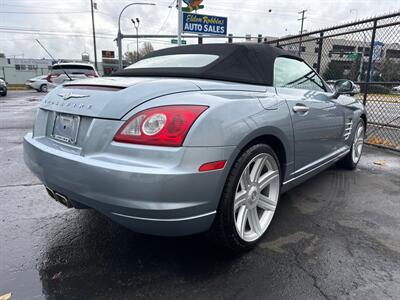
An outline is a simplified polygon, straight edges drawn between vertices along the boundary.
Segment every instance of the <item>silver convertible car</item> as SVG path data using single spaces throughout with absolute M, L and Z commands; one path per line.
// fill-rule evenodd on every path
M 360 159 L 366 125 L 366 113 L 362 104 L 347 95 L 353 92 L 354 84 L 347 80 L 336 81 L 333 91 L 310 66 L 301 59 L 281 49 L 264 44 L 206 44 L 171 48 L 156 51 L 111 77 L 69 82 L 56 88 L 44 98 L 38 111 L 33 131 L 24 137 L 24 153 L 26 164 L 42 181 L 51 197 L 68 207 L 81 208 L 92 208 L 134 231 L 149 234 L 169 236 L 189 235 L 209 231 L 218 242 L 231 249 L 238 250 L 250 249 L 261 239 L 271 222 L 281 194 L 336 162 L 349 169 L 354 169 Z

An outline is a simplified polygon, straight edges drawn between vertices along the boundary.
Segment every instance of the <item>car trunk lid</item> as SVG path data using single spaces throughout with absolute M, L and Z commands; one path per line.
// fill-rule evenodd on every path
M 40 107 L 43 109 L 68 114 L 99 118 L 114 119 L 120 119 L 135 107 L 145 102 L 164 95 L 192 91 L 198 91 L 199 87 L 190 81 L 185 79 L 136 77 L 128 78 L 110 77 L 75 81 L 66 83 L 52 91 L 42 102 Z

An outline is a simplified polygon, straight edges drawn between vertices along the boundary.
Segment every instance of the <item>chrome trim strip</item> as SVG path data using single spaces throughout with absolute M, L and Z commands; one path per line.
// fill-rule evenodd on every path
M 319 165 L 311 169 L 306 172 L 291 179 L 284 182 L 282 185 L 285 185 L 308 174 L 324 166 L 329 163 L 338 159 L 344 156 L 351 151 L 348 148 L 347 150 L 337 156 L 334 156 L 334 157 Z M 306 168 L 308 166 L 306 166 L 299 170 L 299 171 Z M 340 149 L 332 153 L 334 154 L 340 150 Z M 314 164 L 323 159 L 321 159 L 313 163 Z M 341 148 L 342 149 L 345 147 Z
M 190 220 L 204 217 L 216 214 L 216 210 L 211 212 L 195 216 L 180 218 L 168 219 L 148 218 L 132 216 L 122 214 L 114 212 L 110 212 L 114 215 L 122 217 L 134 219 L 139 220 L 148 221 L 167 222 L 174 222 Z

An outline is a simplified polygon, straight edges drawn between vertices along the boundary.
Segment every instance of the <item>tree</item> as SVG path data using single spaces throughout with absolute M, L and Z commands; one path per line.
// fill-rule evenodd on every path
M 137 55 L 136 51 L 130 52 L 132 51 L 128 51 L 124 53 L 125 60 L 126 60 L 128 64 L 132 64 L 136 62 L 137 60 Z
M 143 57 L 148 54 L 152 52 L 153 50 L 154 52 L 154 49 L 151 43 L 149 42 L 144 42 L 144 44 L 143 45 L 139 51 L 140 58 L 141 57 Z
M 382 63 L 380 67 L 381 72 L 380 75 L 383 81 L 394 82 L 400 81 L 400 63 L 390 59 L 386 58 Z
M 145 56 L 155 50 L 150 42 L 144 42 L 143 46 L 139 49 L 139 60 Z M 137 60 L 137 52 L 135 51 L 128 51 L 126 52 L 125 52 L 124 56 L 128 63 L 131 64 L 135 63 Z
M 330 61 L 323 75 L 323 78 L 326 80 L 334 80 L 343 78 L 345 68 L 341 62 L 331 60 L 333 61 Z

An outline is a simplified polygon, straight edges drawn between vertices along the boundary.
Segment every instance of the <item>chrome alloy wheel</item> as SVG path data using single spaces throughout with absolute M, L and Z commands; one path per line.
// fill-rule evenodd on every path
M 236 230 L 241 239 L 247 242 L 254 241 L 264 234 L 270 223 L 274 214 L 278 202 L 280 185 L 280 175 L 277 161 L 270 154 L 262 153 L 253 158 L 246 166 L 243 171 L 236 189 L 234 204 L 234 218 Z
M 355 134 L 352 147 L 352 159 L 354 163 L 357 163 L 359 160 L 361 156 L 364 140 L 364 127 L 362 123 L 360 122 L 355 133 Z

